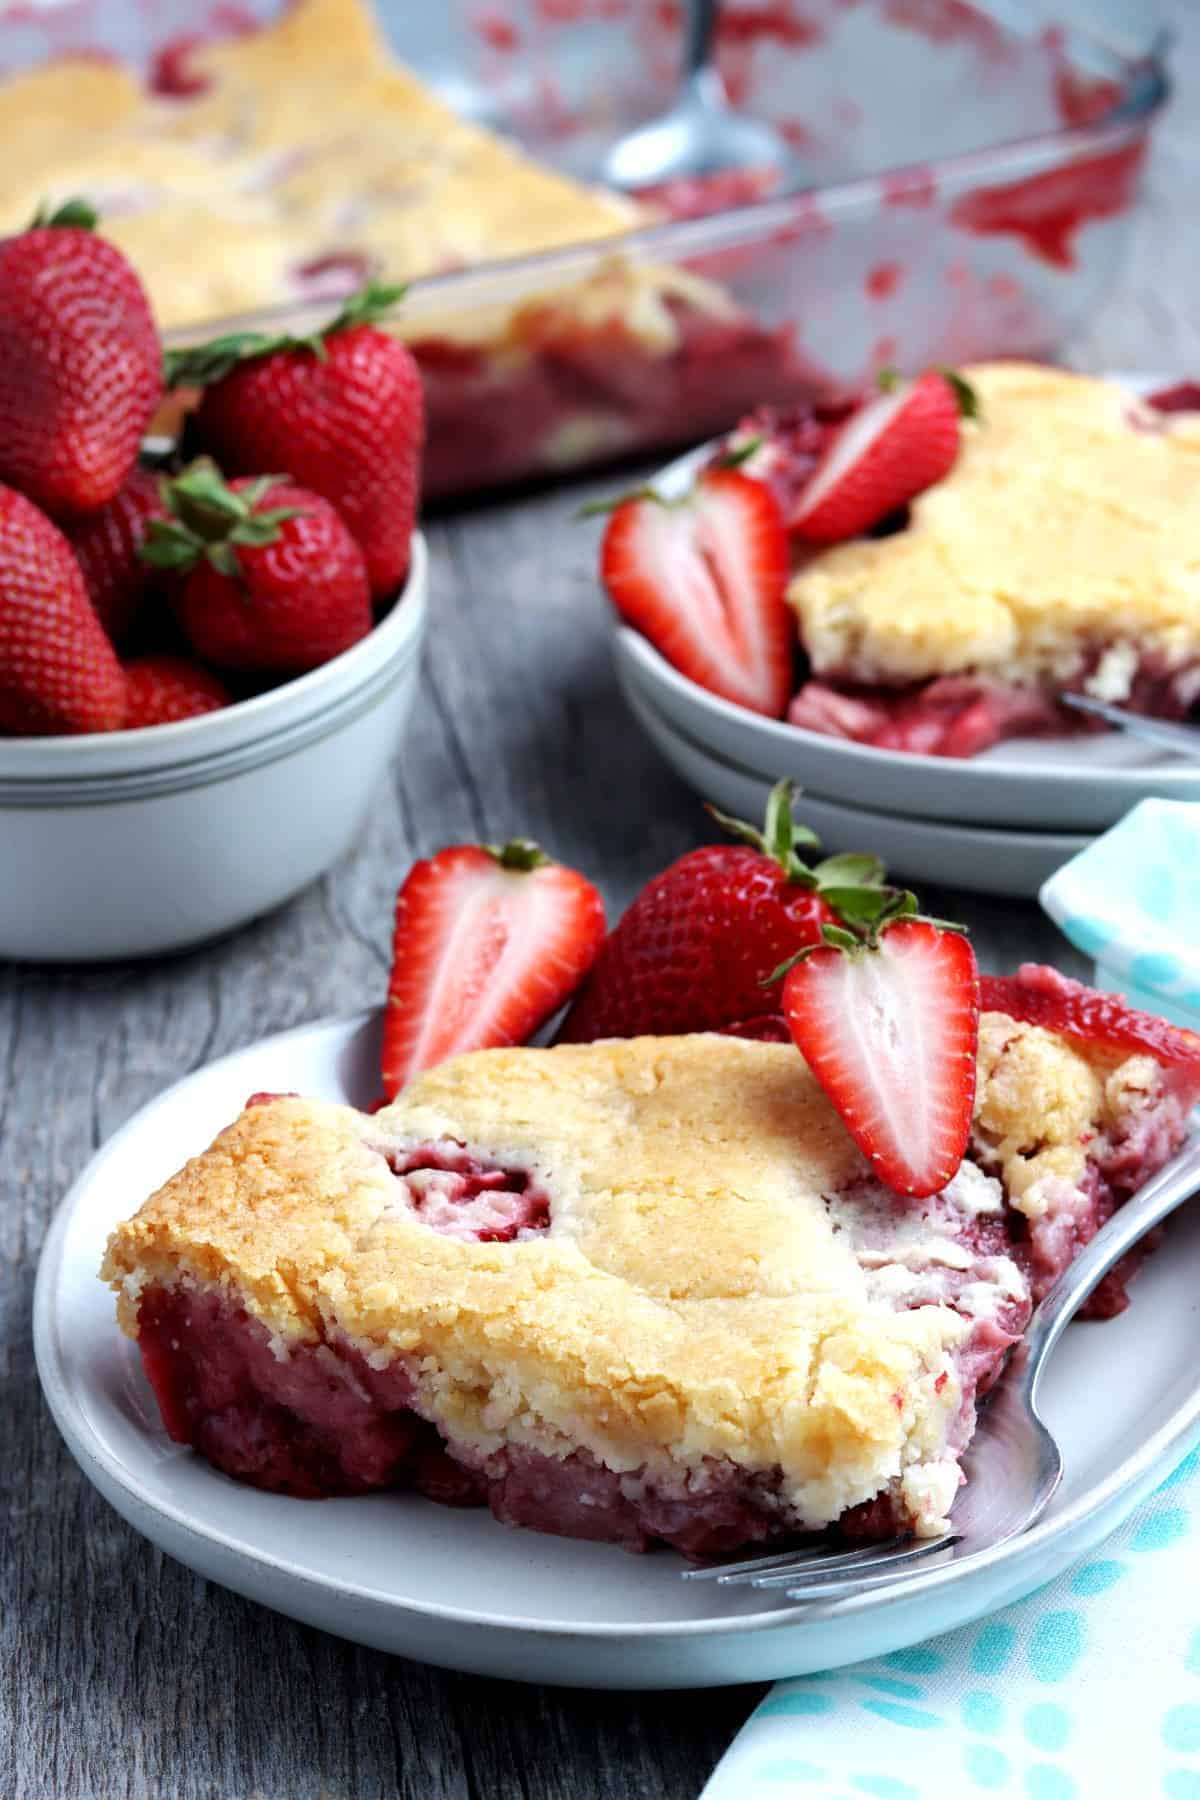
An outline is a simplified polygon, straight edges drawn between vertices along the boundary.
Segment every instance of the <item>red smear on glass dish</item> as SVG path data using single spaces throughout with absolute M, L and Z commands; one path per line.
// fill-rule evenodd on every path
M 1032 254 L 1056 269 L 1073 269 L 1076 264 L 1074 237 L 1087 224 L 1119 216 L 1133 204 L 1146 145 L 1138 141 L 1101 156 L 1095 156 L 1012 183 L 977 189 L 954 202 L 949 214 L 952 224 L 978 236 L 1011 235 L 1020 239 Z

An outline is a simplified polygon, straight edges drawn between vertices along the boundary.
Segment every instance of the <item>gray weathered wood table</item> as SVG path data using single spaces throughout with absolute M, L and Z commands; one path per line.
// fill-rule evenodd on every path
M 755 1699 L 751 1689 L 668 1695 L 590 1694 L 515 1686 L 450 1674 L 359 1649 L 276 1616 L 198 1579 L 135 1536 L 82 1480 L 61 1444 L 37 1392 L 30 1341 L 30 1296 L 38 1251 L 54 1204 L 98 1144 L 171 1080 L 267 1032 L 379 1001 L 385 985 L 393 889 L 412 859 L 442 842 L 528 832 L 601 881 L 613 916 L 644 880 L 705 832 L 697 802 L 658 761 L 624 713 L 609 669 L 593 572 L 596 530 L 572 523 L 578 490 L 483 508 L 433 526 L 433 622 L 419 701 L 404 746 L 356 853 L 285 911 L 209 949 L 153 964 L 62 970 L 0 968 L 0 1417 L 0 1791 L 13 1800 L 214 1796 L 221 1800 L 628 1800 L 653 1794 L 691 1800 Z M 1179 0 L 1178 99 L 1160 139 L 1140 237 L 1120 287 L 1072 353 L 1079 366 L 1200 371 L 1200 269 L 1192 226 L 1199 169 L 1200 20 Z M 986 963 L 1005 968 L 1022 955 L 1063 955 L 1054 931 L 1032 908 L 938 894 L 937 908 L 970 921 Z

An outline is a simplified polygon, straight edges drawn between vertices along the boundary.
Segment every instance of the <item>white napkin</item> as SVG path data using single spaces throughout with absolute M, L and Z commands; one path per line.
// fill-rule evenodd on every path
M 1095 1555 L 1030 1597 L 987 1619 L 880 1659 L 776 1685 L 739 1734 L 703 1792 L 706 1800 L 966 1800 L 977 1794 L 1050 1800 L 1200 1800 L 1200 1454 L 1197 1450 Z M 1050 879 L 1041 890 L 1042 905 L 1074 944 L 1097 961 L 1097 985 L 1124 992 L 1133 1003 L 1200 1030 L 1200 805 L 1147 799 Z M 1195 1320 L 1180 1320 L 1180 1330 L 1195 1333 Z
M 991 1617 L 909 1649 L 833 1672 L 777 1683 L 740 1733 L 704 1790 L 703 1800 L 961 1800 L 988 1795 L 1035 1800 L 1200 1800 L 1200 1451 L 1195 1451 L 1097 1553 L 1040 1591 Z

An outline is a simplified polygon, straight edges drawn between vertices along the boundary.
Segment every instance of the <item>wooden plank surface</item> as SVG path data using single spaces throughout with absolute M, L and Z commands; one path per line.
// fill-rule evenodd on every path
M 573 523 L 577 489 L 466 513 L 433 526 L 432 628 L 419 700 L 402 750 L 358 850 L 316 888 L 277 915 L 207 950 L 155 963 L 80 970 L 0 969 L 0 1589 L 0 1789 L 13 1800 L 216 1796 L 220 1800 L 631 1800 L 652 1794 L 691 1800 L 757 1694 L 748 1688 L 693 1695 L 612 1695 L 543 1690 L 452 1675 L 356 1648 L 292 1623 L 210 1585 L 162 1556 L 117 1519 L 74 1469 L 40 1400 L 33 1368 L 29 1322 L 34 1264 L 54 1205 L 96 1146 L 171 1080 L 272 1030 L 379 1001 L 385 981 L 392 893 L 410 861 L 443 841 L 529 832 L 600 880 L 613 914 L 648 876 L 703 835 L 696 801 L 661 764 L 628 719 L 612 683 L 593 573 L 596 528 Z M 1076 365 L 1200 373 L 1200 259 L 1193 225 L 1200 174 L 1200 20 L 1177 0 L 1177 101 L 1159 138 L 1145 211 L 1120 285 L 1071 351 Z M 936 906 L 969 920 L 986 963 L 1008 967 L 1021 955 L 1064 957 L 1055 934 L 1032 908 L 938 894 Z

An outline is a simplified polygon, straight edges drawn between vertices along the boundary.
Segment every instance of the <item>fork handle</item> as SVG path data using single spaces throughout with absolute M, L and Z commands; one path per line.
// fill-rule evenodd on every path
M 1032 1392 L 1045 1361 L 1070 1319 L 1102 1279 L 1142 1237 L 1200 1189 L 1200 1136 L 1193 1139 L 1110 1218 L 1053 1284 L 1035 1311 L 1025 1334 L 1017 1379 L 1026 1392 Z

